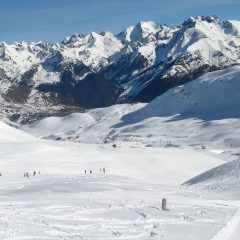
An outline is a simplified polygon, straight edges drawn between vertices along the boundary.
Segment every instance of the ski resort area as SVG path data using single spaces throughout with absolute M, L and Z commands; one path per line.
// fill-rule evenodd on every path
M 9 0 L 1 1 L 0 16 L 1 35 L 0 40 L 0 240 L 240 240 L 240 39 L 239 0 L 180 0 L 92 0 L 88 1 L 62 0 Z
M 206 74 L 199 78 L 183 86 L 168 91 L 148 104 L 124 104 L 92 110 L 82 113 L 76 113 L 63 117 L 49 117 L 17 128 L 0 122 L 0 156 L 1 160 L 0 203 L 0 239 L 7 239 L 128 239 L 166 239 L 233 240 L 238 239 L 240 226 L 240 165 L 239 158 L 240 152 L 239 87 L 240 67 L 233 67 L 228 69 Z M 166 199 L 166 206 L 162 209 L 163 199 Z M 235 96 L 227 99 L 222 96 Z
M 239 209 L 240 205 L 239 196 L 238 161 L 226 162 L 220 158 L 220 150 L 213 149 L 209 151 L 188 147 L 158 146 L 151 147 L 140 143 L 120 141 L 116 143 L 116 149 L 110 144 L 80 143 L 64 141 L 40 140 L 25 133 L 1 123 L 1 137 L 0 158 L 6 160 L 1 162 L 1 197 L 0 202 L 1 218 L 0 233 L 1 239 L 168 239 L 237 239 L 232 237 L 239 232 Z M 167 200 L 166 211 L 162 210 L 162 198 Z M 28 172 L 30 177 L 24 177 L 24 172 Z M 41 173 L 34 176 L 34 170 Z M 101 171 L 105 167 L 106 172 Z

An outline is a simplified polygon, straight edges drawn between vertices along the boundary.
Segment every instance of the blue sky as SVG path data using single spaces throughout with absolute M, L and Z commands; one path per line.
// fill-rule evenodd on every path
M 8 42 L 25 40 L 26 41 L 47 41 L 54 42 L 61 41 L 65 36 L 77 33 L 88 33 L 92 31 L 98 32 L 102 31 L 110 31 L 118 33 L 126 27 L 135 24 L 141 20 L 152 20 L 161 23 L 171 25 L 177 25 L 181 23 L 190 16 L 205 15 L 216 15 L 224 19 L 240 19 L 239 11 L 240 9 L 240 0 L 0 0 L 0 41 L 4 41 Z

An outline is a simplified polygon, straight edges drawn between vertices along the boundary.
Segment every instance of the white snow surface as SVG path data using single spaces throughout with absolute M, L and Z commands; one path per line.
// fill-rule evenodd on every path
M 167 92 L 148 104 L 124 104 L 102 109 L 91 110 L 85 113 L 77 113 L 64 117 L 50 117 L 22 127 L 25 133 L 3 124 L 0 125 L 0 154 L 2 175 L 0 185 L 0 209 L 2 213 L 0 228 L 1 239 L 154 239 L 238 240 L 240 223 L 239 218 L 240 198 L 239 183 L 240 170 L 239 157 L 240 150 L 239 91 L 239 67 L 235 66 L 228 69 L 206 74 L 190 83 Z M 166 197 L 168 211 L 161 211 L 161 199 Z M 32 173 L 29 179 L 22 177 L 25 171 Z M 32 176 L 33 171 L 42 171 L 38 176 Z M 102 172 L 101 168 L 106 168 L 106 174 Z
M 148 104 L 118 105 L 103 109 L 97 109 L 64 117 L 50 117 L 23 127 L 19 130 L 0 122 L 0 213 L 0 239 L 4 240 L 111 239 L 151 239 L 184 240 L 188 239 L 201 240 L 238 240 L 240 224 L 239 218 L 240 198 L 239 186 L 240 124 L 240 94 L 240 66 L 235 66 L 227 69 L 206 74 L 192 82 L 169 91 Z M 59 75 L 41 64 L 46 61 L 50 62 L 61 56 L 66 63 L 70 60 L 82 62 L 94 72 L 128 52 L 134 52 L 134 57 L 139 54 L 146 58 L 150 64 L 158 63 L 167 58 L 173 59 L 190 54 L 196 58 L 186 67 L 192 69 L 204 63 L 221 68 L 239 63 L 239 21 L 223 21 L 215 17 L 199 17 L 187 19 L 181 26 L 172 28 L 151 22 L 141 22 L 116 36 L 110 33 L 75 35 L 66 38 L 61 44 L 33 43 L 0 43 L 0 65 L 6 75 L 13 81 L 17 82 L 26 71 L 33 68 L 38 69 L 33 78 L 37 85 L 42 82 L 54 83 L 59 81 Z M 175 64 L 169 71 L 169 76 L 189 70 Z M 9 88 L 11 82 L 7 79 L 1 82 L 1 94 Z M 161 198 L 167 198 L 169 211 L 161 211 Z M 136 78 L 130 87 L 126 86 L 125 94 L 138 84 L 136 71 Z M 30 179 L 22 176 L 27 170 L 30 174 Z M 41 173 L 33 177 L 33 170 Z M 102 168 L 106 168 L 106 174 L 103 174 Z
M 236 66 L 224 70 L 208 73 L 197 79 L 183 86 L 177 87 L 158 97 L 148 104 L 118 105 L 107 108 L 91 110 L 85 113 L 77 113 L 62 118 L 56 117 L 46 118 L 30 125 L 23 126 L 22 129 L 38 137 L 63 140 L 71 139 L 75 141 L 91 143 L 101 143 L 106 140 L 110 139 L 116 141 L 131 141 L 143 146 L 159 146 L 173 145 L 177 147 L 207 147 L 212 150 L 231 149 L 240 147 L 240 141 L 239 137 L 240 133 L 240 96 L 239 92 L 240 86 L 240 67 Z
M 220 111 L 225 114 L 232 110 L 232 112 L 238 114 L 240 107 L 240 95 L 239 91 L 240 87 L 240 66 L 235 66 L 227 69 L 208 73 L 197 79 L 185 85 L 177 87 L 168 91 L 167 93 L 160 96 L 153 100 L 144 110 L 147 114 L 151 114 L 153 112 L 158 115 L 166 116 L 170 115 L 179 114 L 179 113 L 184 114 L 190 113 L 201 114 L 209 115 L 210 112 L 215 111 Z
M 185 181 L 224 162 L 218 158 L 207 153 L 194 150 L 163 148 L 156 147 L 146 148 L 130 143 L 114 148 L 110 145 L 102 144 L 84 144 L 41 140 L 1 123 L 0 128 L 0 167 L 2 175 L 0 185 L 0 208 L 1 212 L 0 225 L 0 236 L 2 240 L 13 239 L 21 240 L 29 239 L 145 239 L 210 239 L 223 233 L 229 221 L 236 222 L 236 210 L 239 202 L 232 203 L 225 200 L 201 197 L 201 193 L 192 188 L 179 185 Z M 167 198 L 168 211 L 161 211 L 161 201 L 163 197 Z M 229 235 L 234 233 L 235 228 L 227 227 Z M 24 178 L 23 173 L 27 171 L 30 173 L 30 178 Z M 106 173 L 100 172 L 103 167 L 107 168 Z M 33 171 L 42 172 L 33 177 Z M 83 174 L 86 168 L 88 174 Z M 89 173 L 90 168 L 94 173 Z M 2 137 L 7 134 L 8 138 Z

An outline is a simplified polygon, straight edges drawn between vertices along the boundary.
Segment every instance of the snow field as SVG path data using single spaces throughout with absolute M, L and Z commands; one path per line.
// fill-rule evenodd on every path
M 201 197 L 201 193 L 180 184 L 197 175 L 223 163 L 223 161 L 210 155 L 196 151 L 183 149 L 147 148 L 131 147 L 131 143 L 115 149 L 110 145 L 98 144 L 85 144 L 39 140 L 25 133 L 3 124 L 0 127 L 0 137 L 1 141 L 0 150 L 0 167 L 2 174 L 0 181 L 0 238 L 4 240 L 49 239 L 135 239 L 200 239 L 210 239 L 221 230 L 234 215 L 236 206 L 230 204 L 226 207 L 225 201 L 221 202 Z M 168 211 L 161 211 L 161 199 L 166 198 Z M 22 177 L 25 170 L 31 174 L 29 179 Z M 40 170 L 41 174 L 33 177 L 31 172 Z M 102 167 L 106 167 L 106 175 L 99 171 Z M 88 174 L 90 169 L 94 170 L 92 174 Z M 89 170 L 84 174 L 85 169 Z M 7 134 L 8 138 L 3 137 Z
M 0 181 L 0 239 L 9 240 L 46 239 L 155 239 L 238 240 L 240 223 L 239 218 L 240 201 L 239 180 L 239 150 L 240 145 L 239 136 L 240 123 L 239 118 L 239 67 L 233 67 L 226 70 L 209 73 L 190 83 L 169 91 L 148 104 L 118 105 L 103 109 L 95 109 L 82 114 L 72 114 L 68 116 L 47 118 L 21 128 L 25 133 L 0 122 L 0 170 L 2 174 Z M 161 198 L 167 198 L 169 211 L 161 211 Z M 29 179 L 22 177 L 27 170 L 31 174 Z M 33 171 L 41 171 L 40 175 L 32 176 Z M 101 172 L 101 168 L 106 168 L 106 175 Z

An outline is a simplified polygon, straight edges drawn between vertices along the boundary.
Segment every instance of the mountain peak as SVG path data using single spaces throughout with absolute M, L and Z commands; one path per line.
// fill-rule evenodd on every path
M 66 37 L 65 38 L 62 42 L 62 44 L 73 44 L 79 41 L 80 40 L 81 40 L 87 36 L 83 34 L 73 34 L 73 35 Z
M 136 26 L 136 27 L 140 27 L 142 30 L 149 31 L 154 30 L 159 28 L 159 26 L 156 22 L 152 21 L 141 21 L 137 23 Z
M 210 23 L 216 23 L 222 20 L 218 17 L 214 15 L 210 16 L 199 16 L 195 17 L 196 20 L 203 21 Z
M 190 17 L 185 21 L 184 21 L 182 25 L 189 28 L 195 27 L 197 23 L 201 22 L 214 23 L 218 23 L 222 21 L 221 19 L 216 16 L 198 16 L 194 17 Z
M 156 23 L 152 21 L 140 21 L 133 29 L 133 30 L 131 34 L 132 35 L 131 38 L 133 39 L 140 36 L 143 38 L 149 35 L 149 34 L 153 34 L 157 32 L 159 29 L 159 25 Z
M 121 41 L 126 42 L 136 41 L 140 41 L 146 38 L 150 35 L 153 35 L 161 29 L 161 25 L 157 24 L 156 22 L 150 21 L 139 21 L 135 26 L 131 26 L 125 29 L 124 31 L 117 35 L 117 36 Z

